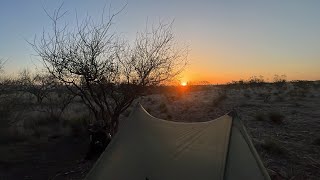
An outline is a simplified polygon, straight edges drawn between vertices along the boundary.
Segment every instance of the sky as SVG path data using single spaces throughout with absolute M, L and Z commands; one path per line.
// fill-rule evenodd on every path
M 8 59 L 5 65 L 5 73 L 10 74 L 15 74 L 25 68 L 33 70 L 42 68 L 39 58 L 27 41 L 33 41 L 35 35 L 40 36 L 43 31 L 50 30 L 51 23 L 44 10 L 45 8 L 50 14 L 63 3 L 63 11 L 68 11 L 63 20 L 71 25 L 75 22 L 76 13 L 80 19 L 88 14 L 93 18 L 100 19 L 105 5 L 107 11 L 116 12 L 126 4 L 125 9 L 115 18 L 113 29 L 122 36 L 130 40 L 134 39 L 137 32 L 143 30 L 147 24 L 156 24 L 160 20 L 169 22 L 174 20 L 173 28 L 177 41 L 183 45 L 187 45 L 190 51 L 188 57 L 189 63 L 186 70 L 181 76 L 181 81 L 207 81 L 211 83 L 223 83 L 233 80 L 246 79 L 252 76 L 262 75 L 267 80 L 272 80 L 274 74 L 285 74 L 288 80 L 320 80 L 320 1 L 316 0 L 270 0 L 266 1 L 252 0 L 230 0 L 226 1 L 204 0 L 124 0 L 63 0 L 0 0 L 0 58 Z

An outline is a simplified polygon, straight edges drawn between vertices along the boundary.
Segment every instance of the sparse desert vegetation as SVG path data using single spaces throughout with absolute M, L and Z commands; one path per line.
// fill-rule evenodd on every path
M 206 168 L 187 168 L 199 170 L 199 175 L 190 170 L 195 176 L 184 175 L 190 178 L 205 175 L 202 170 L 220 177 L 228 176 L 231 153 L 228 148 L 239 142 L 250 149 L 252 154 L 257 155 L 242 128 L 233 127 L 228 118 L 221 122 L 221 133 L 206 123 L 193 123 L 211 121 L 230 112 L 240 118 L 248 133 L 271 179 L 280 180 L 320 179 L 320 95 L 319 56 L 320 2 L 251 1 L 224 2 L 208 1 L 204 2 L 190 1 L 183 3 L 176 1 L 147 1 L 136 3 L 125 1 L 92 1 L 22 1 L 18 3 L 6 0 L 1 5 L 1 17 L 0 76 L 0 180 L 84 179 L 102 153 L 111 141 L 121 150 L 106 155 L 127 159 L 122 153 L 122 149 L 148 157 L 158 157 L 167 150 L 176 162 L 181 157 L 194 162 L 193 152 L 190 158 L 184 153 L 194 149 L 216 149 L 225 154 L 227 158 L 221 158 L 221 167 L 215 173 L 211 173 L 211 165 L 201 162 Z M 170 176 L 177 166 L 168 166 L 165 157 L 151 162 L 168 173 L 151 169 L 149 162 L 136 157 L 129 160 L 142 160 L 137 174 L 143 173 L 145 179 L 155 180 L 154 171 Z M 134 124 L 137 120 L 144 123 L 143 115 L 129 116 L 136 113 L 134 108 L 139 102 L 151 116 L 169 121 L 191 123 L 178 130 L 182 123 L 162 123 L 148 126 Z M 219 134 L 215 138 L 225 135 L 222 152 L 211 139 L 213 132 Z M 155 136 L 160 136 L 159 141 L 169 147 L 161 150 Z M 121 171 L 112 171 L 122 175 L 122 163 L 115 162 Z M 115 141 L 120 137 L 125 139 L 125 145 Z M 138 128 L 145 128 L 148 135 L 138 132 Z M 134 134 L 118 134 L 121 129 Z M 207 158 L 207 153 L 199 153 L 200 158 Z M 112 175 L 105 173 L 102 178 L 108 179 Z M 266 178 L 266 173 L 257 159 L 261 170 Z M 241 133 L 249 146 L 242 142 Z M 161 130 L 162 124 L 169 131 Z M 138 146 L 139 143 L 154 146 Z M 133 124 L 122 125 L 129 121 Z M 182 136 L 175 140 L 174 136 Z M 216 165 L 215 160 L 209 161 Z M 171 148 L 177 152 L 171 153 Z M 178 171 L 183 174 L 188 171 Z
M 275 179 L 302 179 L 306 178 L 315 179 L 319 176 L 320 143 L 319 139 L 320 117 L 319 107 L 320 103 L 320 82 L 287 82 L 279 88 L 278 84 L 266 83 L 260 85 L 248 83 L 242 87 L 233 85 L 173 87 L 161 87 L 152 89 L 149 93 L 134 101 L 133 104 L 140 102 L 152 116 L 173 121 L 198 122 L 212 120 L 232 110 L 236 110 L 244 123 L 271 177 Z M 0 138 L 1 160 L 1 173 L 6 177 L 32 177 L 32 179 L 52 178 L 65 179 L 82 179 L 96 160 L 84 160 L 88 147 L 89 141 L 86 128 L 92 119 L 92 115 L 78 97 L 69 98 L 67 90 L 57 85 L 52 87 L 40 102 L 35 94 L 16 87 L 23 86 L 15 83 L 6 86 L 6 88 L 15 87 L 16 91 L 2 91 L 1 98 L 1 134 Z M 132 111 L 132 107 L 130 107 L 120 115 L 120 122 L 125 121 Z M 39 162 L 36 168 L 44 174 L 30 174 L 30 172 L 36 172 L 31 163 Z M 61 104 L 52 104 L 52 97 L 58 102 L 67 102 L 61 110 Z M 284 96 L 284 101 L 278 101 L 278 96 Z M 185 88 L 182 93 L 179 88 Z M 304 88 L 301 83 L 309 88 Z M 268 96 L 268 102 L 264 98 Z

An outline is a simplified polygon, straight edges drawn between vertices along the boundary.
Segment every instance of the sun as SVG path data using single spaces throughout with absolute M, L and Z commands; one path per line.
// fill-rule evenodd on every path
M 181 82 L 181 86 L 187 86 L 187 82 Z

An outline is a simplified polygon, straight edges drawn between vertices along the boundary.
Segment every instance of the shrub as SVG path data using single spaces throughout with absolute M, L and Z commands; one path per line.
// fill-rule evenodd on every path
M 177 100 L 178 99 L 178 95 L 166 94 L 164 94 L 168 102 L 171 103 Z
M 147 107 L 149 108 L 146 108 L 146 110 L 149 114 L 150 113 L 152 112 L 151 108 Z
M 19 142 L 23 142 L 23 141 L 27 140 L 27 137 L 23 134 L 20 132 L 16 130 L 14 130 L 10 128 L 5 128 L 7 129 L 0 129 L 0 144 L 7 144 Z
M 286 83 L 287 82 L 286 79 L 286 75 L 276 75 L 278 74 L 274 75 L 274 77 L 273 81 L 275 85 L 279 87 L 283 87 Z
M 247 83 L 251 86 L 263 86 L 261 85 L 265 84 L 265 82 L 264 77 L 260 75 L 261 76 L 254 76 L 250 77 Z
M 25 129 L 31 129 L 33 130 L 41 126 L 44 126 L 49 127 L 49 124 L 56 123 L 55 121 L 52 121 L 51 117 L 44 113 L 35 111 L 31 113 L 26 116 L 23 122 L 23 125 Z
M 301 107 L 303 105 L 297 102 L 295 102 L 294 105 L 296 107 Z
M 259 112 L 255 115 L 255 119 L 258 121 L 264 121 L 265 119 L 265 114 L 263 112 Z
M 245 92 L 243 95 L 244 97 L 248 98 L 252 97 L 251 96 L 249 92 Z
M 320 146 L 320 137 L 316 138 L 313 142 L 314 145 Z
M 159 106 L 160 112 L 162 113 L 166 113 L 168 111 L 167 106 L 163 101 Z
M 299 112 L 296 110 L 292 110 L 291 113 L 293 114 L 297 114 Z
M 213 102 L 212 105 L 215 106 L 219 105 L 220 103 L 226 99 L 227 99 L 227 95 L 225 91 L 221 92 L 217 95 L 219 96 L 214 99 L 213 98 Z
M 269 119 L 274 123 L 278 124 L 282 124 L 285 117 L 284 115 L 283 115 L 279 112 L 270 112 L 269 115 Z
M 38 138 L 39 138 L 44 135 L 47 134 L 48 134 L 46 130 L 42 127 L 38 126 L 34 126 L 32 130 L 33 130 L 33 134 L 32 135 Z
M 74 118 L 69 120 L 68 122 L 71 129 L 71 134 L 76 137 L 77 137 L 84 133 L 89 124 L 89 122 L 88 118 L 84 117 L 77 117 L 79 118 Z
M 277 96 L 277 101 L 280 102 L 281 102 L 285 101 L 285 97 L 284 97 L 280 95 Z
M 288 152 L 288 150 L 283 146 L 282 146 L 280 142 L 272 138 L 267 138 L 269 139 L 265 139 L 263 143 L 262 142 L 261 147 L 267 151 L 272 154 L 286 156 Z

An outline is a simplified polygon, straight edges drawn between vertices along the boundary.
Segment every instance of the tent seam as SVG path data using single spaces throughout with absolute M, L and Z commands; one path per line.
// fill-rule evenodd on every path
M 250 151 L 253 155 L 255 160 L 258 165 L 259 169 L 263 172 L 262 173 L 266 180 L 271 180 L 271 179 L 266 169 L 261 161 L 257 152 L 255 149 L 253 144 L 246 130 L 244 125 L 242 123 L 240 119 L 238 119 L 238 129 L 240 130 L 241 134 L 246 142 L 250 150 Z
M 223 163 L 222 161 L 223 165 L 223 171 L 221 179 L 223 180 L 225 179 L 226 167 L 228 158 L 229 150 L 230 140 L 232 131 L 231 130 L 233 122 L 233 118 L 232 116 L 231 123 L 229 124 L 228 133 L 228 137 L 227 135 L 226 140 L 228 140 L 225 146 L 226 150 L 227 149 L 224 156 L 225 156 Z M 229 114 L 228 116 L 230 117 Z

